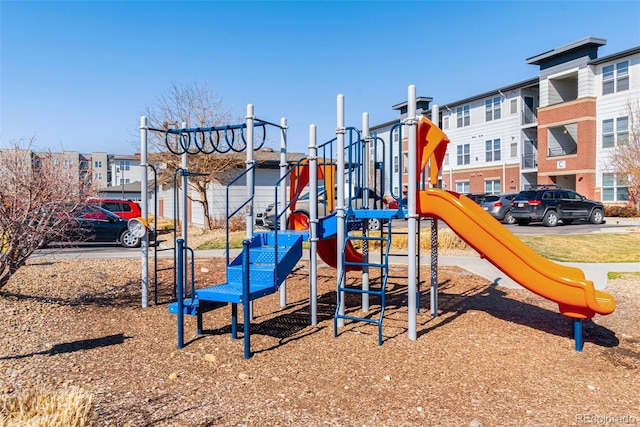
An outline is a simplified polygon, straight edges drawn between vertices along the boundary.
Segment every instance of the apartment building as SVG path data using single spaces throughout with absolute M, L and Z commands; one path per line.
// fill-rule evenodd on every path
M 588 37 L 525 59 L 527 63 L 538 67 L 536 77 L 452 102 L 440 104 L 437 110 L 439 124 L 451 140 L 442 170 L 441 187 L 462 193 L 493 193 L 516 192 L 541 184 L 554 184 L 575 190 L 588 197 L 608 203 L 626 203 L 629 198 L 626 177 L 617 176 L 610 166 L 611 151 L 616 145 L 627 141 L 630 130 L 631 116 L 630 106 L 637 106 L 640 99 L 640 46 L 599 58 L 597 49 L 607 44 L 605 39 Z M 372 127 L 372 131 L 399 147 L 398 138 L 388 132 L 397 131 L 396 121 Z M 397 150 L 390 161 L 399 166 L 406 163 L 407 147 L 403 137 L 402 148 Z M 419 98 L 424 101 L 420 109 L 431 119 L 430 98 Z M 401 119 L 406 116 L 405 103 L 394 106 L 401 114 Z M 396 195 L 400 185 L 392 184 L 391 191 Z

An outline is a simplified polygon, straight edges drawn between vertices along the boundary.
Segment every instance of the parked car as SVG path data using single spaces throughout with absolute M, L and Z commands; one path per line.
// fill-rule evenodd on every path
M 481 201 L 490 193 L 466 193 L 465 196 L 471 199 L 475 202 L 479 204 L 481 203 Z
M 87 205 L 75 206 L 69 205 L 67 210 L 64 210 L 57 215 L 67 215 L 73 223 L 67 236 L 66 241 L 73 242 L 118 242 L 123 246 L 129 248 L 140 247 L 141 239 L 132 235 L 128 228 L 128 220 L 121 217 L 107 210 L 92 204 L 85 204 Z M 154 233 L 150 231 L 149 235 L 152 240 Z
M 484 197 L 480 203 L 481 207 L 499 221 L 508 224 L 513 224 L 516 222 L 511 213 L 512 208 L 511 203 L 516 194 L 514 193 L 507 193 L 499 195 L 488 195 Z
M 88 202 L 114 213 L 119 216 L 126 219 L 136 218 L 141 217 L 141 209 L 138 203 L 131 200 L 119 199 L 89 199 Z
M 544 186 L 535 189 L 522 191 L 515 196 L 512 201 L 511 214 L 519 225 L 526 225 L 532 222 L 542 222 L 546 226 L 556 226 L 560 220 L 565 224 L 570 224 L 576 220 L 587 220 L 594 224 L 604 223 L 604 207 L 601 202 L 590 200 L 572 190 L 555 187 Z
M 264 211 L 257 213 L 255 221 L 256 225 L 266 227 L 271 229 L 275 228 L 275 204 L 268 205 Z M 309 192 L 305 191 L 297 199 L 294 212 L 303 214 L 309 217 L 310 211 Z M 393 198 L 389 201 L 378 194 L 375 194 L 373 190 L 369 188 L 369 204 L 372 206 L 378 206 L 381 200 L 384 206 L 393 209 L 397 209 L 397 203 Z M 318 186 L 318 217 L 327 216 L 329 212 L 327 206 L 326 192 L 323 186 Z M 363 193 L 362 189 L 355 188 L 351 193 L 353 208 L 357 208 L 362 206 L 362 197 Z M 368 218 L 368 230 L 377 231 L 381 229 L 383 222 L 377 218 Z M 349 198 L 349 193 L 344 196 Z

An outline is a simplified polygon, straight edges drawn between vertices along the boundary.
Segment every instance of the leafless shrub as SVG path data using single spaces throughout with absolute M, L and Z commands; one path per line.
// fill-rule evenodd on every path
M 6 149 L 0 149 L 0 227 L 0 289 L 4 286 L 15 272 L 23 265 L 36 249 L 48 242 L 67 240 L 68 230 L 73 226 L 73 219 L 60 213 L 70 210 L 88 195 L 88 178 L 81 179 L 77 166 L 67 166 L 61 161 L 60 156 L 49 152 L 36 152 L 32 150 L 34 139 L 28 142 L 22 141 L 14 142 L 12 146 Z

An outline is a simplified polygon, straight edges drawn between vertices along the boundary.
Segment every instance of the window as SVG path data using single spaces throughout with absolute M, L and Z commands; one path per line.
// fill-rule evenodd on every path
M 485 180 L 485 193 L 499 194 L 501 190 L 500 189 L 500 179 L 492 179 L 490 180 Z
M 102 178 L 102 174 L 103 173 L 99 172 L 95 174 L 95 179 L 100 181 L 104 178 Z
M 469 193 L 470 186 L 468 181 L 459 181 L 461 182 L 456 182 L 456 192 L 463 194 L 465 193 Z
M 393 131 L 393 142 L 398 142 L 399 140 L 399 135 L 400 131 L 398 127 L 396 127 Z
M 443 116 L 443 129 L 448 129 L 449 127 L 449 116 L 445 116 L 444 118 Z
M 629 89 L 629 78 L 628 61 L 624 61 L 613 65 L 605 66 L 602 71 L 603 81 L 603 85 L 602 90 L 604 95 Z
M 458 145 L 457 148 L 457 165 L 465 165 L 470 164 L 470 144 L 465 144 L 463 145 Z
M 629 136 L 629 124 L 628 117 L 620 117 L 616 119 L 616 144 L 620 145 L 621 144 L 627 144 Z
M 605 148 L 613 147 L 615 145 L 614 142 L 615 137 L 614 134 L 614 123 L 613 119 L 603 120 L 602 129 L 602 147 Z
M 449 165 L 449 152 L 446 152 L 445 155 L 443 162 L 443 165 Z
M 629 125 L 629 121 L 627 116 L 623 117 L 620 117 L 616 119 L 609 119 L 603 120 L 602 127 L 602 148 L 608 148 L 613 147 L 619 144 L 624 144 L 628 142 Z
M 516 98 L 510 100 L 510 114 L 517 114 L 518 110 L 518 99 Z
M 602 176 L 602 201 L 628 201 L 629 197 L 628 187 L 612 173 L 604 173 Z
M 399 171 L 399 158 L 397 155 L 393 157 L 393 169 L 394 173 L 398 173 Z
M 408 164 L 409 162 L 408 153 L 403 153 L 403 173 L 408 173 Z
M 617 85 L 616 91 L 623 91 L 629 89 L 629 79 L 628 64 L 628 60 L 620 63 L 616 64 L 616 87 Z
M 500 119 L 501 115 L 500 97 L 495 97 L 485 101 L 485 120 L 490 121 Z
M 485 141 L 485 149 L 486 157 L 485 162 L 500 161 L 501 159 L 501 143 L 500 139 L 495 139 L 493 140 L 489 140 Z
M 120 170 L 126 171 L 130 170 L 130 161 L 121 161 L 118 163 L 120 167 Z
M 64 162 L 64 167 L 67 167 L 68 168 L 73 166 L 73 161 L 69 159 L 65 159 Z
M 517 156 L 517 142 L 516 144 L 515 142 L 510 144 L 510 157 L 512 158 L 516 158 Z
M 456 109 L 457 121 L 457 127 L 459 128 L 467 126 L 471 125 L 470 124 L 470 113 L 469 106 L 465 106 L 463 107 L 459 107 Z
M 94 163 L 94 167 L 97 168 L 101 168 L 102 166 L 102 161 L 95 161 Z

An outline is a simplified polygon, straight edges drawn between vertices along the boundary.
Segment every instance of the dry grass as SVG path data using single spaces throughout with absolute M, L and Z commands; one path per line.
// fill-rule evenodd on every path
M 471 248 L 468 244 L 458 237 L 455 233 L 448 229 L 443 229 L 438 231 L 438 248 L 446 250 L 470 250 Z M 407 230 L 404 229 L 395 230 L 392 238 L 391 245 L 394 250 L 406 249 L 408 246 L 408 240 Z M 419 245 L 421 249 L 431 249 L 431 230 L 422 230 L 420 234 Z M 379 242 L 371 242 L 370 247 L 375 248 L 379 247 Z M 381 234 L 373 232 L 371 236 L 378 236 Z
M 630 262 L 640 262 L 640 233 L 626 233 L 618 234 L 548 235 L 523 235 L 518 237 L 524 242 L 545 258 L 562 262 L 595 262 L 599 263 Z
M 38 427 L 75 427 L 88 426 L 92 411 L 93 395 L 76 388 L 62 389 L 56 392 L 42 389 L 28 389 L 16 395 L 6 395 L 0 396 L 0 426 L 5 427 L 19 426 Z
M 441 249 L 456 250 L 470 250 L 470 247 L 452 231 L 446 229 L 439 231 L 438 238 L 438 247 Z M 224 234 L 215 231 L 210 233 L 211 237 L 196 247 L 198 250 L 217 249 L 221 249 L 225 247 L 226 242 Z M 394 250 L 405 249 L 408 247 L 408 237 L 405 229 L 404 234 L 394 234 L 392 241 L 392 247 Z M 245 237 L 245 232 L 234 232 L 230 234 L 230 248 L 242 248 L 242 241 Z M 419 243 L 421 249 L 430 249 L 431 245 L 431 238 L 430 231 L 421 231 L 421 237 Z M 374 242 L 370 243 L 370 248 L 379 248 L 379 242 Z M 205 236 L 207 232 L 196 232 L 195 235 Z M 380 232 L 372 232 L 371 236 L 380 236 Z

